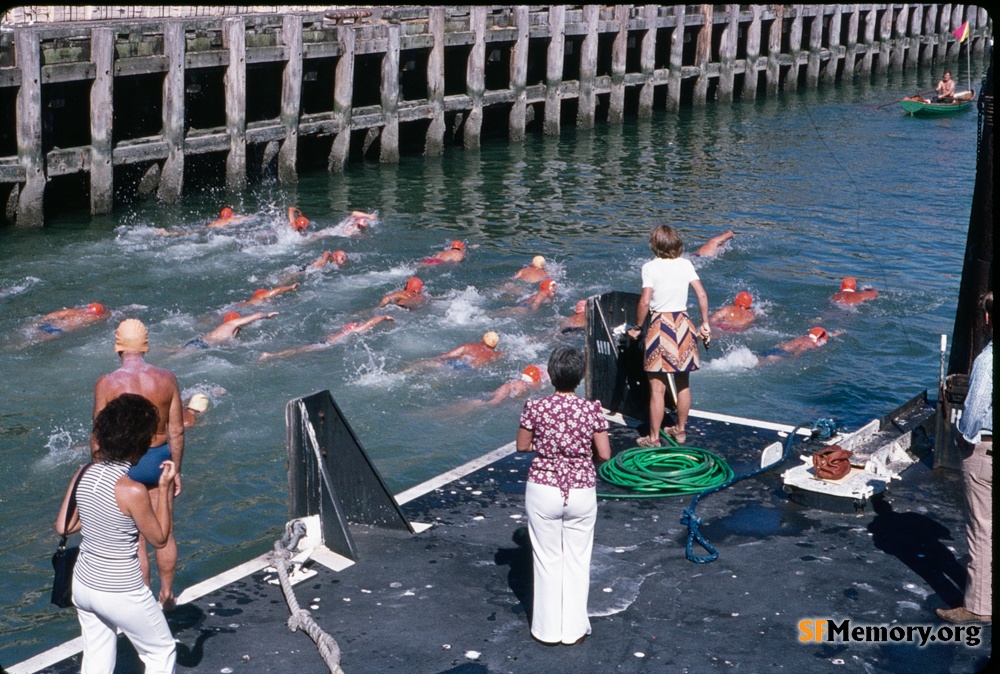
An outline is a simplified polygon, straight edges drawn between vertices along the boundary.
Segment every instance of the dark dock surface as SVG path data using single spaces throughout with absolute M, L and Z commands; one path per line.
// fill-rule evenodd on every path
M 958 673 L 984 671 L 992 653 L 992 626 L 978 629 L 978 645 L 950 642 L 915 643 L 801 642 L 800 620 L 829 618 L 858 625 L 943 627 L 933 609 L 960 604 L 964 585 L 964 508 L 960 474 L 932 468 L 930 453 L 859 514 L 807 508 L 788 500 L 779 474 L 816 448 L 798 441 L 787 464 L 702 499 L 698 509 L 704 536 L 721 554 L 713 564 L 694 564 L 685 558 L 686 527 L 678 521 L 691 498 L 600 499 L 589 600 L 593 633 L 581 646 L 544 646 L 530 639 L 531 558 L 523 506 L 524 482 L 531 455 L 510 454 L 402 505 L 409 520 L 433 525 L 416 535 L 367 527 L 351 528 L 361 559 L 339 572 L 313 562 L 317 574 L 294 587 L 299 602 L 339 644 L 345 673 L 726 672 L 885 672 Z M 263 581 L 272 574 L 260 570 L 181 606 L 169 617 L 178 645 L 178 672 L 328 672 L 309 636 L 286 628 L 289 611 L 279 587 Z M 761 449 L 781 438 L 778 431 L 695 417 L 687 443 L 721 453 L 739 475 L 758 466 Z M 122 638 L 117 673 L 142 671 L 131 646 Z M 613 424 L 612 442 L 615 452 L 634 445 L 636 430 Z M 56 673 L 79 671 L 79 654 L 37 671 Z

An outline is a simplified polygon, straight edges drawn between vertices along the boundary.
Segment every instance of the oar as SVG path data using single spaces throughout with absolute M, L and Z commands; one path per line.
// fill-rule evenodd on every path
M 905 97 L 876 107 L 875 110 L 877 110 L 887 106 L 896 104 L 909 97 Z M 936 90 L 937 89 L 931 90 L 915 95 L 921 97 L 935 92 Z

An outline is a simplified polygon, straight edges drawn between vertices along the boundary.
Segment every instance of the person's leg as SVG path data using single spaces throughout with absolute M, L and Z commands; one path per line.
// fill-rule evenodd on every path
M 675 372 L 674 379 L 677 390 L 677 422 L 675 430 L 677 434 L 683 436 L 685 433 L 685 428 L 691 405 L 691 395 L 689 385 L 689 372 Z
M 967 523 L 966 530 L 969 556 L 970 560 L 967 568 L 968 578 L 964 600 L 964 607 L 967 611 L 982 616 L 991 616 L 992 586 L 992 456 L 986 456 L 981 443 L 974 452 L 963 461 L 963 475 L 967 512 Z
M 173 610 L 175 606 L 175 598 L 173 592 L 173 582 L 175 574 L 178 554 L 176 542 L 172 529 L 166 544 L 163 548 L 156 550 L 156 560 L 160 581 L 159 601 L 165 611 Z M 150 495 L 152 506 L 155 513 L 159 498 L 159 488 L 150 489 Z M 144 578 L 148 587 L 150 586 L 148 558 L 144 570 Z M 140 550 L 145 549 L 145 543 L 140 535 Z
M 103 593 L 98 592 L 79 582 L 73 582 L 73 602 L 77 609 L 78 620 L 80 624 L 83 643 L 81 674 L 111 674 L 115 669 L 117 653 L 117 636 L 115 626 L 99 613 L 106 602 L 101 601 Z
M 118 626 L 134 646 L 138 655 L 145 665 L 145 674 L 173 674 L 175 670 L 176 654 L 176 644 L 161 608 L 147 586 L 140 589 L 122 593 L 106 593 L 116 597 L 115 606 L 108 611 L 108 618 Z
M 562 636 L 562 620 L 563 613 L 562 596 L 563 576 L 562 497 L 558 488 L 528 482 L 526 486 L 525 503 L 533 562 L 533 591 L 531 633 L 536 639 L 548 643 L 560 643 Z
M 649 427 L 648 440 L 654 444 L 659 444 L 659 432 L 663 420 L 665 409 L 665 398 L 667 387 L 667 374 L 660 372 L 648 372 L 647 375 L 650 386 L 649 417 Z
M 590 580 L 590 567 L 597 512 L 596 489 L 571 489 L 563 521 L 563 564 L 562 595 L 563 609 L 561 633 L 563 644 L 573 644 L 582 637 L 592 632 L 587 609 Z

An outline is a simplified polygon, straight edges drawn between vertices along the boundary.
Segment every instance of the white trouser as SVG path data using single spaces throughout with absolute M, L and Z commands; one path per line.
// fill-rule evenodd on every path
M 594 530 L 597 514 L 596 489 L 571 489 L 565 507 L 559 488 L 537 484 L 529 481 L 526 486 L 525 503 L 533 556 L 533 602 L 531 633 L 537 639 L 545 642 L 571 644 L 591 631 L 587 608 Z
M 175 673 L 176 645 L 162 610 L 148 587 L 126 592 L 106 592 L 93 589 L 74 579 L 72 591 L 84 642 L 81 674 L 112 674 L 115 668 L 117 652 L 117 639 L 116 628 L 120 628 L 134 646 L 145 667 L 146 674 L 171 674 Z

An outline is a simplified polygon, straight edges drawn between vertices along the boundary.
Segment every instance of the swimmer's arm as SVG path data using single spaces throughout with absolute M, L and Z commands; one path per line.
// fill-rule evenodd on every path
M 257 312 L 247 316 L 232 320 L 227 323 L 234 328 L 239 328 L 259 320 L 268 319 L 278 315 L 278 312 Z
M 301 211 L 298 208 L 289 206 L 287 213 L 289 223 L 293 222 L 298 217 L 303 215 Z
M 332 341 L 329 337 L 327 342 L 302 346 L 271 353 L 269 352 L 262 353 L 258 360 L 267 360 L 272 358 L 285 357 L 302 353 L 322 350 L 328 347 Z
M 435 359 L 439 360 L 443 360 L 451 358 L 458 358 L 466 354 L 466 349 L 465 345 L 462 345 L 446 353 L 436 356 Z
M 382 322 L 387 321 L 394 321 L 393 317 L 389 315 L 376 315 L 360 324 L 354 331 L 356 332 L 369 329 Z

